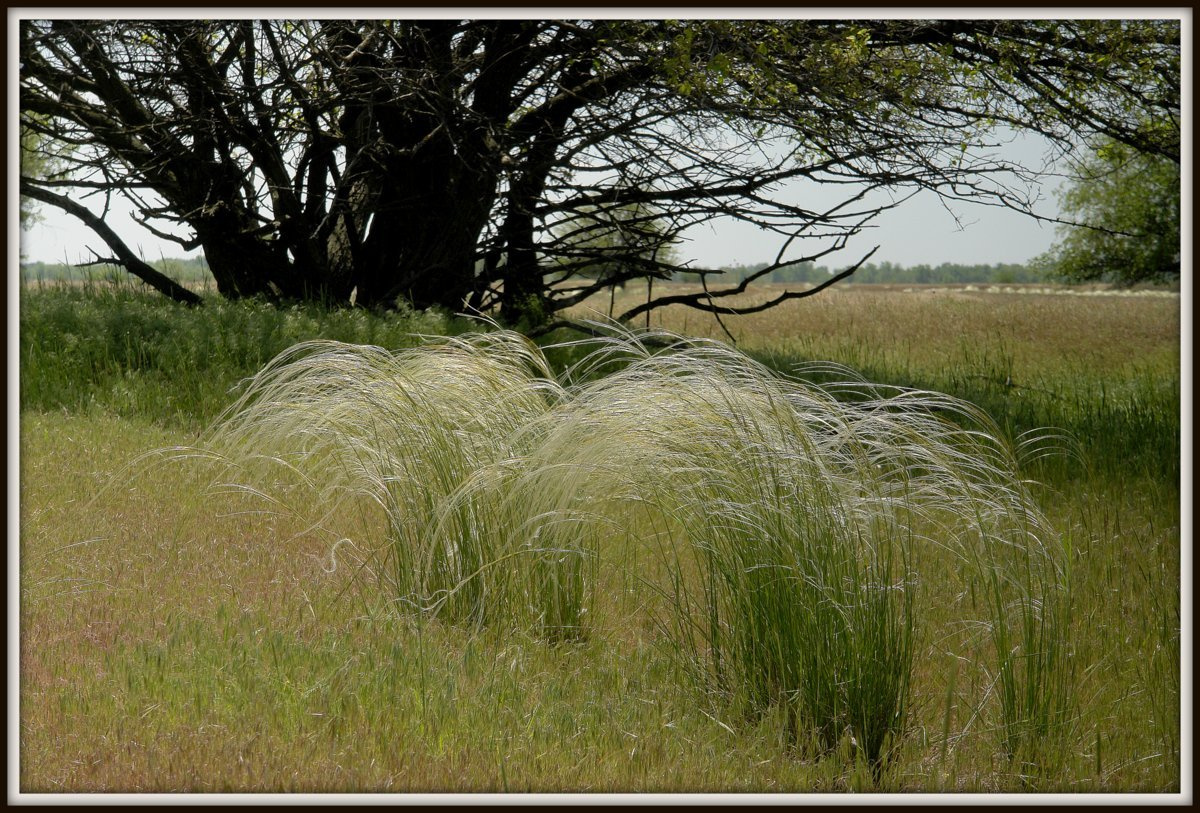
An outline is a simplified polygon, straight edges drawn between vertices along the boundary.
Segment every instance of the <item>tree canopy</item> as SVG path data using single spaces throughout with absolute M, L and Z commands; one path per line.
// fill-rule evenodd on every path
M 21 177 L 21 194 L 74 214 L 94 229 L 116 261 L 179 300 L 191 293 L 154 277 L 81 197 L 94 194 L 106 211 L 114 195 L 132 201 L 142 226 L 189 249 L 201 247 L 222 294 L 389 306 L 402 297 L 415 306 L 495 311 L 507 322 L 552 315 L 622 280 L 674 275 L 706 282 L 702 294 L 661 294 L 619 315 L 626 319 L 672 301 L 720 313 L 740 312 L 721 301 L 775 271 L 830 256 L 882 211 L 924 188 L 950 199 L 1032 210 L 1031 171 L 996 157 L 996 127 L 1038 132 L 1065 148 L 1097 134 L 1138 152 L 1178 161 L 1180 138 L 1179 20 L 843 20 L 106 20 L 23 20 L 20 26 L 20 103 L 24 125 L 71 148 L 69 178 Z M 676 268 L 647 241 L 670 245 L 688 229 L 723 217 L 755 224 L 778 250 L 761 275 L 722 285 L 719 269 L 702 265 Z M 653 212 L 654 224 L 622 251 L 616 242 L 587 236 L 638 210 Z M 819 183 L 846 191 L 834 206 L 796 203 L 796 191 Z M 603 276 L 578 276 L 571 270 L 601 264 Z M 797 288 L 774 301 L 811 294 Z M 861 256 L 832 279 L 853 272 Z
M 63 156 L 56 154 L 53 150 L 53 141 L 42 131 L 33 129 L 22 122 L 19 131 L 19 149 L 20 171 L 22 176 L 41 181 L 45 181 L 55 177 L 60 170 Z M 37 200 L 22 196 L 20 201 L 19 218 L 23 229 L 41 219 Z
M 1181 259 L 1180 207 L 1181 203 L 1180 164 L 1168 158 L 1138 152 L 1123 144 L 1109 140 L 1102 143 L 1082 165 L 1079 174 L 1065 188 L 1061 196 L 1063 212 L 1082 225 L 1060 225 L 1060 243 L 1038 259 L 1038 264 L 1071 281 L 1112 280 L 1126 284 L 1175 281 L 1180 277 Z

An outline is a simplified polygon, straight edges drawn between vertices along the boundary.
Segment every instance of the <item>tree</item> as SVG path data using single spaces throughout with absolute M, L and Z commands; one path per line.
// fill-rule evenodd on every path
M 1060 225 L 1060 242 L 1036 262 L 1068 281 L 1111 280 L 1130 285 L 1141 282 L 1169 282 L 1179 279 L 1181 264 L 1180 212 L 1181 194 L 1179 163 L 1165 157 L 1140 153 L 1119 142 L 1105 140 L 1090 156 L 1075 179 L 1061 193 L 1062 209 L 1083 226 Z
M 567 282 L 584 278 L 583 287 L 593 291 L 596 285 L 607 285 L 609 290 L 608 317 L 614 317 L 617 290 L 633 279 L 645 280 L 651 297 L 654 279 L 670 279 L 676 269 L 676 257 L 674 247 L 662 237 L 667 227 L 657 206 L 642 201 L 608 206 L 601 203 L 567 215 L 550 227 L 557 246 L 554 259 Z
M 42 133 L 29 127 L 22 123 L 20 127 L 19 152 L 21 175 L 44 182 L 60 173 L 63 162 L 62 157 L 52 152 L 53 142 Z M 39 221 L 38 201 L 23 196 L 20 201 L 19 217 L 22 230 Z
M 834 254 L 878 214 L 924 188 L 951 199 L 1031 210 L 1030 174 L 994 156 L 995 126 L 1034 130 L 1068 147 L 1079 134 L 1100 133 L 1137 150 L 1179 158 L 1179 21 L 477 20 L 23 21 L 20 26 L 20 106 L 28 127 L 74 147 L 69 180 L 21 179 L 21 193 L 87 221 L 127 270 L 147 278 L 123 240 L 79 202 L 84 195 L 131 200 L 147 230 L 204 252 L 221 294 L 387 307 L 403 297 L 413 305 L 495 311 L 508 323 L 550 316 L 619 281 L 619 275 L 563 286 L 563 264 L 604 261 L 632 276 L 647 275 L 646 256 L 663 257 L 639 239 L 619 260 L 612 246 L 588 256 L 551 226 L 603 209 L 652 206 L 661 228 L 652 239 L 668 246 L 687 229 L 724 217 L 753 224 L 779 248 L 774 261 L 739 282 L 724 284 L 716 267 L 678 268 L 679 277 L 705 282 L 704 292 L 655 296 L 620 315 L 625 319 L 674 302 L 720 314 L 746 312 L 721 303 L 769 274 Z M 804 206 L 787 200 L 788 183 L 835 184 L 848 192 L 835 206 Z M 853 273 L 864 256 L 813 289 L 789 289 L 755 310 L 812 293 Z
M 45 174 L 40 161 L 37 149 L 39 139 L 36 133 L 23 127 L 20 133 L 20 158 L 22 175 L 33 177 L 40 177 Z M 22 197 L 20 203 L 19 216 L 22 230 L 38 220 L 36 203 L 33 199 Z
M 621 284 L 634 276 L 646 278 L 667 278 L 675 271 L 676 251 L 662 236 L 667 227 L 656 207 L 643 201 L 612 206 L 588 207 L 563 218 L 550 227 L 558 248 L 555 256 L 561 269 L 567 273 L 613 284 Z

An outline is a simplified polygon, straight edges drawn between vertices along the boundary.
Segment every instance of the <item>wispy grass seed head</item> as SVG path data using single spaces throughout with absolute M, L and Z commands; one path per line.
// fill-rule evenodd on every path
M 534 620 L 553 641 L 585 635 L 602 564 L 650 532 L 665 581 L 654 587 L 668 597 L 664 627 L 701 682 L 755 710 L 785 704 L 798 729 L 815 730 L 830 748 L 847 729 L 874 762 L 902 730 L 913 650 L 917 545 L 923 540 L 953 553 L 972 577 L 998 585 L 991 624 L 1007 626 L 1006 603 L 1015 595 L 1035 608 L 1056 582 L 1056 563 L 1046 524 L 1019 478 L 1012 453 L 978 410 L 941 394 L 879 388 L 860 381 L 821 385 L 776 374 L 731 347 L 667 334 L 613 330 L 587 342 L 584 359 L 556 378 L 539 349 L 519 334 L 499 330 L 433 342 L 401 352 L 327 342 L 308 342 L 281 355 L 258 375 L 204 441 L 228 460 L 293 468 L 318 488 L 317 501 L 335 504 L 365 498 L 383 510 L 387 525 L 375 568 L 399 603 L 473 622 Z M 970 429 L 946 419 L 945 412 L 962 416 Z

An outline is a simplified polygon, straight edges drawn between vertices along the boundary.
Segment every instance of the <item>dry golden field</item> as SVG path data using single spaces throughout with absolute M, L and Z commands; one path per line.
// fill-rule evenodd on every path
M 844 285 L 755 314 L 721 317 L 728 335 L 714 316 L 679 304 L 651 313 L 649 324 L 684 334 L 728 340 L 730 334 L 746 350 L 908 370 L 943 372 L 953 365 L 987 359 L 1010 367 L 1014 380 L 1029 381 L 1043 375 L 1129 371 L 1178 357 L 1180 336 L 1180 294 L 1162 291 L 1122 291 L 1094 286 L 1083 289 L 1047 286 L 860 286 Z M 766 284 L 755 292 L 721 302 L 744 307 L 778 297 L 785 287 Z M 645 292 L 631 286 L 616 297 L 616 314 L 644 300 Z M 609 302 L 606 296 L 596 296 L 574 313 L 584 316 L 594 311 L 606 316 Z M 657 283 L 654 295 L 699 292 L 700 286 Z

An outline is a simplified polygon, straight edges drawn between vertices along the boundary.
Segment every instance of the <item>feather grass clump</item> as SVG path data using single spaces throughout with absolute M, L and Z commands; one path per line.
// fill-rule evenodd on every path
M 941 394 L 875 387 L 859 380 L 824 386 L 778 375 L 724 344 L 610 329 L 608 336 L 583 341 L 584 359 L 556 378 L 538 347 L 505 330 L 437 341 L 399 353 L 327 342 L 301 344 L 270 363 L 205 440 L 208 447 L 231 467 L 236 482 L 286 482 L 308 490 L 303 504 L 323 508 L 314 524 L 331 529 L 346 506 L 367 501 L 383 511 L 378 540 L 360 540 L 364 566 L 398 605 L 461 622 L 535 624 L 552 642 L 579 638 L 596 624 L 605 568 L 629 571 L 663 602 L 657 624 L 701 688 L 755 715 L 782 707 L 796 738 L 809 733 L 827 750 L 847 738 L 876 766 L 904 729 L 914 650 L 914 623 L 921 611 L 919 560 L 929 550 L 950 558 L 987 601 L 1005 748 L 1015 755 L 1062 720 L 1067 699 L 1060 668 L 1066 628 L 1062 615 L 1064 575 L 1051 532 L 1019 478 L 1013 455 L 979 411 Z
M 336 533 L 336 520 L 360 514 L 364 501 L 381 509 L 386 524 L 379 540 L 361 540 L 357 547 L 368 552 L 362 561 L 395 599 L 422 607 L 438 600 L 463 617 L 485 618 L 488 606 L 479 579 L 472 577 L 494 559 L 483 535 L 465 534 L 450 540 L 433 533 L 452 494 L 474 473 L 497 461 L 515 456 L 519 429 L 563 397 L 536 347 L 518 334 L 496 332 L 451 339 L 394 354 L 377 347 L 318 341 L 302 343 L 281 354 L 253 379 L 243 396 L 220 417 L 201 444 L 234 469 L 224 479 L 269 495 L 272 503 L 318 512 L 313 524 Z M 303 489 L 290 497 L 282 485 Z

